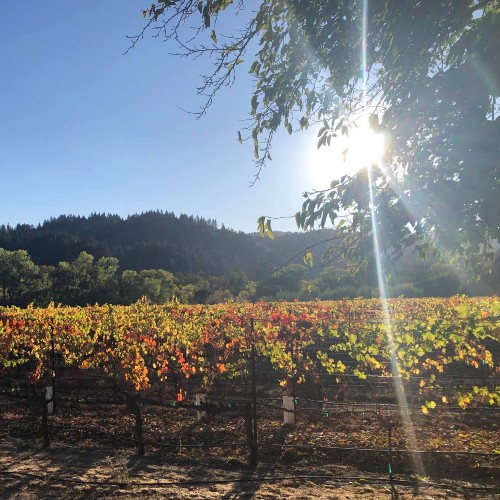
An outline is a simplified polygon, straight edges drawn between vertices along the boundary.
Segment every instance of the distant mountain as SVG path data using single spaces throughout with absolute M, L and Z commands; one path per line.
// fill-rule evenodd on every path
M 22 224 L 15 226 L 0 226 L 0 247 L 10 250 L 26 249 L 37 265 L 56 265 L 61 261 L 73 261 L 82 250 L 91 253 L 94 257 L 113 256 L 118 258 L 122 269 L 164 269 L 173 273 L 196 274 L 218 276 L 234 270 L 242 270 L 252 279 L 260 279 L 279 267 L 290 262 L 302 262 L 302 254 L 307 247 L 314 245 L 315 262 L 319 263 L 328 243 L 320 243 L 334 236 L 332 229 L 305 233 L 275 233 L 275 240 L 263 239 L 257 234 L 248 234 L 218 227 L 216 221 L 202 218 L 159 211 L 151 211 L 125 218 L 108 214 L 93 214 L 88 217 L 65 215 L 50 219 L 37 226 Z

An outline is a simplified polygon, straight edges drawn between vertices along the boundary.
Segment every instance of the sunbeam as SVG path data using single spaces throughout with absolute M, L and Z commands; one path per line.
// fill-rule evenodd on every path
M 444 202 L 440 205 L 439 216 L 439 220 L 429 217 L 429 214 L 424 209 L 429 205 L 427 201 L 413 190 L 412 191 L 411 201 L 389 168 L 382 168 L 382 164 L 380 167 L 389 186 L 397 198 L 403 205 L 414 221 L 419 221 L 422 229 L 425 234 L 423 235 L 438 257 L 445 262 L 452 263 L 456 261 L 456 256 L 447 249 L 458 247 L 458 240 L 453 240 L 453 235 L 449 235 L 445 240 L 443 236 L 438 240 L 435 235 L 435 227 L 439 226 L 444 227 L 451 225 L 448 220 L 449 209 Z M 455 273 L 461 280 L 464 276 L 468 277 L 474 274 L 473 269 L 462 260 L 459 265 L 455 266 Z M 413 189 L 410 183 L 406 188 Z M 486 292 L 492 294 L 494 292 L 491 290 Z
M 385 326 L 392 374 L 394 386 L 405 435 L 410 449 L 417 449 L 417 445 L 412 421 L 403 384 L 398 367 L 397 354 L 393 336 L 386 281 L 386 276 L 383 268 L 378 230 L 378 225 L 372 179 L 372 164 L 368 164 L 368 176 L 372 229 L 375 259 L 378 284 L 382 306 L 383 321 Z M 362 90 L 363 94 L 363 103 L 365 116 L 367 113 L 367 99 L 366 94 L 368 74 L 367 69 L 367 46 L 368 0 L 363 0 L 362 11 L 362 64 L 363 86 Z M 413 465 L 418 475 L 422 477 L 426 475 L 421 458 L 418 454 L 412 454 Z
M 378 285 L 381 299 L 383 320 L 386 332 L 389 355 L 394 386 L 404 430 L 410 449 L 417 449 L 417 445 L 406 396 L 398 365 L 397 353 L 394 341 L 389 306 L 389 295 L 387 291 L 386 276 L 382 263 L 377 217 L 373 192 L 372 173 L 372 168 L 368 167 L 368 174 L 369 190 L 374 250 L 374 255 L 375 259 Z M 412 455 L 413 465 L 415 469 L 420 476 L 425 476 L 425 472 L 420 455 Z

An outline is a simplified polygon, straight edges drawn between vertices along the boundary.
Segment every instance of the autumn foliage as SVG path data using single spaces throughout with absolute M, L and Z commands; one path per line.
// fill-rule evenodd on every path
M 284 387 L 291 379 L 296 383 L 313 380 L 318 368 L 334 376 L 350 374 L 364 380 L 369 375 L 399 376 L 403 381 L 418 377 L 424 413 L 438 406 L 455 403 L 464 408 L 471 404 L 500 405 L 499 386 L 474 386 L 470 392 L 457 391 L 435 398 L 440 378 L 446 373 L 467 370 L 492 378 L 500 373 L 499 361 L 493 357 L 500 346 L 500 301 L 497 297 L 483 298 L 454 297 L 446 299 L 390 299 L 387 304 L 388 316 L 384 315 L 380 299 L 309 303 L 293 302 L 186 306 L 175 303 L 158 306 L 143 300 L 129 306 L 64 307 L 52 305 L 46 308 L 0 308 L 0 369 L 6 373 L 20 366 L 27 370 L 30 384 L 54 377 L 52 360 L 55 354 L 67 366 L 95 370 L 118 381 L 123 387 L 133 391 L 145 392 L 168 381 L 170 376 L 187 380 L 204 391 L 220 380 L 236 379 L 247 376 L 249 355 L 253 345 L 260 359 L 266 360 L 279 376 Z

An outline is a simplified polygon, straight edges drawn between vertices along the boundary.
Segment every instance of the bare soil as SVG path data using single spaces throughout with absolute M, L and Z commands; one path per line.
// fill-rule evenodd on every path
M 468 490 L 459 487 L 457 481 L 442 481 L 442 486 L 409 486 L 396 484 L 393 491 L 388 483 L 379 483 L 383 478 L 378 474 L 368 473 L 351 466 L 339 464 L 317 467 L 306 464 L 264 463 L 253 469 L 234 459 L 221 457 L 219 459 L 155 453 L 141 457 L 124 450 L 98 449 L 84 449 L 55 443 L 46 450 L 36 444 L 27 445 L 16 440 L 2 440 L 0 454 L 0 497 L 6 499 L 85 499 L 116 498 L 125 499 L 146 498 L 204 499 L 209 498 L 242 499 L 250 498 L 261 499 L 285 498 L 302 499 L 388 499 L 392 498 L 409 499 L 421 498 L 430 499 L 500 498 L 492 492 Z M 481 485 L 468 482 L 465 486 L 476 486 Z M 320 476 L 307 479 L 299 476 Z M 268 481 L 258 481 L 265 476 Z
M 284 425 L 282 411 L 264 407 L 259 409 L 259 466 L 254 468 L 249 467 L 244 420 L 237 412 L 212 415 L 198 423 L 193 409 L 143 405 L 146 456 L 138 456 L 135 449 L 133 413 L 125 405 L 101 404 L 60 400 L 56 414 L 49 416 L 51 447 L 43 448 L 40 436 L 40 408 L 27 400 L 0 399 L 0 499 L 14 499 L 181 498 L 193 499 L 216 498 L 369 499 L 416 498 L 437 499 L 500 498 L 499 424 L 496 412 L 435 412 L 431 415 L 412 414 L 417 449 L 489 453 L 491 456 L 439 454 L 421 456 L 425 473 L 417 482 L 408 455 L 394 453 L 392 461 L 395 481 L 392 488 L 388 480 L 388 421 L 393 427 L 392 442 L 393 450 L 408 448 L 407 436 L 402 423 L 394 415 L 355 411 L 346 407 L 335 410 L 299 413 L 296 427 Z M 322 447 L 346 447 L 344 451 Z M 201 449 L 191 446 L 205 444 Z

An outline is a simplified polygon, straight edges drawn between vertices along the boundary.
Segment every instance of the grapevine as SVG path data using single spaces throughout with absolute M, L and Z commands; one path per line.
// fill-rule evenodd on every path
M 473 404 L 500 405 L 500 390 L 497 384 L 476 385 L 469 389 L 447 393 L 438 381 L 444 374 L 463 371 L 480 373 L 495 381 L 500 373 L 498 353 L 500 345 L 500 301 L 497 297 L 475 298 L 459 296 L 445 299 L 390 299 L 387 305 L 389 316 L 385 318 L 380 299 L 363 299 L 311 303 L 291 302 L 244 304 L 229 303 L 213 306 L 170 304 L 154 305 L 143 299 L 129 306 L 62 307 L 51 304 L 46 308 L 0 308 L 0 368 L 4 373 L 23 367 L 28 383 L 36 384 L 55 376 L 52 359 L 55 352 L 64 366 L 96 371 L 112 378 L 125 389 L 141 395 L 173 379 L 180 389 L 186 379 L 205 392 L 218 382 L 247 376 L 249 354 L 253 345 L 260 358 L 266 360 L 281 378 L 279 383 L 288 391 L 293 384 L 313 381 L 319 367 L 332 376 L 351 375 L 363 380 L 371 376 L 397 376 L 404 380 L 418 378 L 422 411 L 426 413 L 441 405 L 455 404 L 463 408 Z

